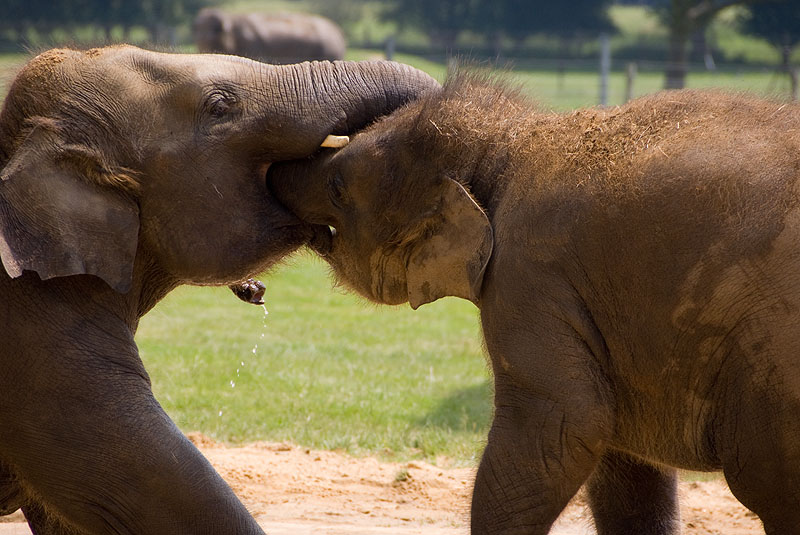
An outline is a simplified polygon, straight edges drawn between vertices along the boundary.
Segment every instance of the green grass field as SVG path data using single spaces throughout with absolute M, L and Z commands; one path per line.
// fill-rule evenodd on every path
M 289 441 L 310 447 L 346 450 L 352 453 L 376 453 L 400 459 L 446 457 L 458 464 L 469 463 L 481 452 L 491 414 L 490 378 L 481 347 L 477 310 L 469 302 L 448 298 L 414 311 L 407 307 L 376 307 L 332 287 L 324 263 L 304 252 L 266 277 L 268 317 L 261 308 L 241 303 L 225 288 L 179 288 L 142 320 L 137 339 L 157 397 L 184 431 L 201 431 L 217 439 L 234 443 L 255 440 Z M 597 104 L 599 81 L 595 71 L 575 71 L 559 76 L 555 70 L 512 68 L 511 79 L 548 108 L 562 110 Z M 768 71 L 692 73 L 687 80 L 690 87 L 720 86 L 779 96 L 787 83 Z M 0 97 L 24 58 L 24 54 L 0 56 Z M 635 94 L 640 95 L 661 89 L 663 73 L 643 69 L 636 81 Z M 443 80 L 447 69 L 443 63 L 400 54 L 396 59 L 416 66 Z M 622 104 L 625 78 L 619 69 L 612 75 L 610 105 Z M 376 55 L 374 50 L 350 50 L 348 59 L 364 59 Z
M 263 439 L 289 441 L 312 447 L 435 458 L 444 455 L 458 462 L 468 461 L 480 450 L 490 416 L 490 390 L 487 366 L 481 351 L 477 310 L 465 300 L 445 299 L 414 312 L 408 307 L 378 307 L 331 287 L 327 267 L 310 253 L 299 254 L 264 279 L 268 285 L 266 317 L 262 308 L 242 303 L 225 288 L 180 288 L 143 319 L 137 336 L 143 358 L 153 380 L 155 394 L 183 430 L 201 430 L 218 439 L 235 442 Z

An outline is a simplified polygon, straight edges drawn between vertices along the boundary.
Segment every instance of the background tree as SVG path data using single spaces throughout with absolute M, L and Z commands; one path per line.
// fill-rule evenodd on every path
M 3 18 L 0 22 L 0 29 L 11 29 L 21 41 L 30 29 L 46 36 L 57 27 L 71 31 L 80 26 L 90 26 L 103 29 L 106 39 L 110 39 L 111 29 L 116 26 L 122 26 L 124 32 L 132 26 L 144 26 L 151 30 L 152 39 L 157 42 L 166 42 L 169 29 L 180 23 L 190 21 L 199 10 L 212 0 L 143 0 L 136 2 L 128 0 L 4 0 Z
M 686 75 L 688 71 L 688 44 L 693 33 L 705 30 L 716 15 L 725 8 L 739 4 L 747 3 L 749 0 L 660 0 L 653 2 L 652 7 L 663 21 L 669 32 L 669 39 L 666 70 L 665 89 L 684 88 Z
M 386 19 L 398 21 L 402 25 L 409 25 L 419 28 L 427 33 L 432 44 L 449 50 L 453 49 L 457 38 L 462 31 L 472 26 L 472 22 L 479 0 L 437 0 L 433 2 L 429 0 L 399 0 L 392 2 L 383 14 Z
M 504 37 L 520 43 L 531 35 L 539 33 L 566 38 L 573 38 L 583 35 L 594 35 L 603 31 L 610 31 L 613 27 L 606 12 L 613 0 L 573 0 L 569 2 L 553 2 L 549 0 L 438 0 L 434 2 L 427 0 L 397 0 L 385 14 L 388 18 L 426 30 L 433 44 L 452 49 L 461 31 L 468 29 L 484 37 L 499 52 L 500 45 Z
M 784 72 L 791 73 L 790 57 L 793 50 L 800 42 L 800 2 L 793 0 L 773 0 L 751 5 L 748 13 L 743 19 L 743 31 L 764 38 L 779 50 L 782 56 L 781 67 Z
M 481 0 L 476 3 L 470 21 L 470 29 L 485 36 L 491 42 L 497 43 L 505 36 L 519 44 L 532 34 L 544 34 L 562 39 L 576 39 L 587 35 L 594 36 L 600 33 L 614 30 L 607 13 L 612 0 L 573 0 L 569 2 L 553 2 L 549 0 Z

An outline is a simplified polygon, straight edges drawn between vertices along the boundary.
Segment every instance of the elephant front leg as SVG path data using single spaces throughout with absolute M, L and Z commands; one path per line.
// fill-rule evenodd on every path
M 0 461 L 0 516 L 8 515 L 18 510 L 24 502 L 24 496 L 15 478 L 7 467 Z
M 49 514 L 39 502 L 30 502 L 22 507 L 23 512 L 33 535 L 80 535 L 86 532 L 80 532 L 75 528 L 65 526 L 55 515 Z
M 78 535 L 78 531 L 73 528 L 66 527 L 54 516 L 47 513 L 42 505 L 25 495 L 16 478 L 8 467 L 0 462 L 0 516 L 11 514 L 21 508 L 33 535 Z
M 677 474 L 674 469 L 653 466 L 620 452 L 609 451 L 604 456 L 588 485 L 589 500 L 598 534 L 603 535 L 622 534 L 626 533 L 646 535 L 670 535 L 678 532 Z
M 76 533 L 146 535 L 176 534 L 209 535 L 264 535 L 262 531 L 232 491 L 203 456 L 176 427 L 153 397 L 147 377 L 135 369 L 135 354 L 93 360 L 91 375 L 78 368 L 69 351 L 63 351 L 60 361 L 49 362 L 57 381 L 46 391 L 34 392 L 29 403 L 24 399 L 13 411 L 19 417 L 3 421 L 9 432 L 2 435 L 2 450 L 26 494 L 23 510 L 35 535 L 59 535 Z
M 563 509 L 593 471 L 601 456 L 609 413 L 602 407 L 594 407 L 559 401 L 550 396 L 542 396 L 512 385 L 502 379 L 496 381 L 496 410 L 486 449 L 477 473 L 472 503 L 471 530 L 473 534 L 535 535 L 547 533 Z M 563 393 L 567 396 L 581 397 L 573 391 Z

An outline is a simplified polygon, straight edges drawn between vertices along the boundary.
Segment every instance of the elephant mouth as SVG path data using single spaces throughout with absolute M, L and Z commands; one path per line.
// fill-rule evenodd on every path
M 269 163 L 264 163 L 259 167 L 258 174 L 264 186 L 266 201 L 271 205 L 271 209 L 280 213 L 281 217 L 281 223 L 279 227 L 285 229 L 295 229 L 300 230 L 305 237 L 306 242 L 311 238 L 313 233 L 310 224 L 303 220 L 281 201 L 276 193 L 270 186 L 270 173 L 273 166 Z
M 332 248 L 332 240 L 336 233 L 335 229 L 327 225 L 321 224 L 317 221 L 309 220 L 298 214 L 282 199 L 280 183 L 290 181 L 292 176 L 283 176 L 276 180 L 275 173 L 285 173 L 286 165 L 276 165 L 264 164 L 261 169 L 269 202 L 273 203 L 292 217 L 295 226 L 305 237 L 304 243 L 321 256 L 326 256 Z
M 313 235 L 308 244 L 311 249 L 321 256 L 325 257 L 329 255 L 333 247 L 333 240 L 336 235 L 336 229 L 332 226 L 316 224 L 312 225 Z

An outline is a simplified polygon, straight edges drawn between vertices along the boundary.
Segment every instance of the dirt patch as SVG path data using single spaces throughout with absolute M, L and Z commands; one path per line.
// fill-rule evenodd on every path
M 227 447 L 197 433 L 188 435 L 233 488 L 267 532 L 273 535 L 293 534 L 348 535 L 396 534 L 455 535 L 468 533 L 468 514 L 470 491 L 475 471 L 467 468 L 445 468 L 418 461 L 403 463 L 381 462 L 373 458 L 355 458 L 336 452 L 310 450 L 289 444 L 255 443 L 240 447 Z M 681 483 L 681 510 L 684 535 L 739 535 L 764 533 L 757 518 L 737 502 L 722 481 Z M 562 515 L 552 533 L 556 535 L 588 535 L 594 533 L 582 497 L 578 496 Z M 30 534 L 18 513 L 4 519 L 14 522 L 0 524 L 0 535 L 26 535 Z

